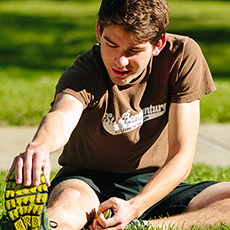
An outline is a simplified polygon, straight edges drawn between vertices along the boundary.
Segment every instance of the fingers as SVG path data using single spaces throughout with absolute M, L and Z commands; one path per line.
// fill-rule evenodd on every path
M 98 211 L 100 213 L 101 213 L 109 209 L 113 209 L 112 210 L 115 211 L 114 209 L 116 209 L 117 203 L 117 199 L 114 197 L 113 197 L 109 199 L 100 204 Z
M 23 164 L 23 156 L 22 158 L 23 153 L 20 153 L 19 155 L 14 158 L 13 162 L 6 178 L 6 182 L 8 182 L 10 176 L 14 169 L 15 169 L 15 173 L 16 181 L 17 184 L 21 184 L 23 180 L 22 178 L 23 178 L 22 172 Z
M 125 222 L 121 219 L 119 221 L 116 215 L 108 219 L 105 219 L 103 215 L 101 213 L 98 218 L 98 220 L 94 220 L 93 226 L 89 228 L 91 229 L 95 229 L 99 230 L 103 229 L 116 230 L 124 229 L 126 226 Z
M 95 219 L 92 226 L 89 226 L 89 229 L 91 230 L 95 229 L 100 230 L 105 229 L 99 224 L 100 223 L 96 220 Z
M 98 221 L 93 224 L 93 228 L 96 229 L 98 229 L 98 225 L 99 225 L 103 228 L 116 229 L 118 229 L 123 226 L 122 225 L 123 221 L 121 220 L 117 214 L 117 211 L 119 199 L 113 197 L 104 202 L 100 204 L 99 209 L 98 211 L 101 213 L 98 217 Z M 114 214 L 111 218 L 106 219 L 103 214 L 102 212 L 109 209 L 112 209 Z
M 46 182 L 48 187 L 51 185 L 50 180 L 51 166 L 50 161 L 48 161 L 45 168 L 44 166 L 42 169 L 45 176 Z
M 124 229 L 125 227 L 125 225 L 123 225 L 123 221 L 122 219 L 118 219 L 117 215 L 116 214 L 112 217 L 108 219 L 105 219 L 103 215 L 101 213 L 98 218 L 98 224 L 104 228 L 107 229 L 107 228 L 112 229 Z M 96 228 L 97 230 L 97 226 L 93 226 L 95 230 Z
M 17 184 L 22 184 L 23 182 L 25 186 L 29 186 L 32 184 L 36 186 L 40 185 L 40 181 L 41 171 L 43 171 L 46 178 L 47 184 L 49 187 L 50 185 L 50 180 L 49 182 L 51 168 L 50 163 L 49 156 L 50 155 L 45 153 L 31 150 L 27 150 L 23 153 L 21 153 L 16 157 L 15 157 L 12 165 L 6 178 L 6 182 L 7 182 L 13 170 L 15 169 L 15 179 Z
M 38 186 L 40 182 L 40 179 L 42 167 L 42 160 L 40 155 L 38 155 L 40 154 L 36 152 L 33 154 L 32 163 L 32 169 L 33 175 L 32 173 L 33 184 L 36 186 Z
M 21 166 L 18 170 L 17 168 L 17 164 L 16 167 L 16 171 L 19 171 L 20 169 L 20 173 L 23 169 L 24 182 L 25 187 L 26 186 L 30 186 L 31 185 L 32 169 L 32 152 L 30 151 L 26 151 L 24 154 L 24 168 L 21 168 Z
M 15 168 L 15 165 L 19 156 L 18 156 L 16 157 L 15 157 L 10 169 L 9 170 L 8 174 L 6 178 L 6 181 L 7 183 L 11 174 Z
M 124 229 L 126 226 L 132 219 L 136 218 L 135 213 L 133 213 L 133 209 L 129 202 L 119 198 L 113 197 L 100 204 L 99 209 L 98 211 L 101 213 L 98 217 L 97 222 L 94 222 L 92 228 L 95 229 L 99 229 L 98 225 L 99 225 L 104 229 L 117 230 Z M 110 218 L 106 219 L 102 213 L 108 208 L 112 208 L 114 215 Z

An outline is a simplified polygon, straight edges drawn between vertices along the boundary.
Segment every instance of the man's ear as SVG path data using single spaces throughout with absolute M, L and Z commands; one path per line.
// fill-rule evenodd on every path
M 100 44 L 101 39 L 100 38 L 100 26 L 98 21 L 97 19 L 96 32 L 97 36 L 97 40 Z
M 166 43 L 166 36 L 167 35 L 163 34 L 157 45 L 155 47 L 152 54 L 154 55 L 152 56 L 156 56 L 159 55 L 159 54 L 164 47 Z

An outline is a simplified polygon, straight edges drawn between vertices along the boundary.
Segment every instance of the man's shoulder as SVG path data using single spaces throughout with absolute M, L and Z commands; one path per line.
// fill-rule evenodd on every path
M 89 65 L 94 63 L 95 64 L 99 62 L 101 58 L 100 51 L 100 49 L 99 44 L 95 44 L 91 49 L 78 56 L 78 57 L 75 62 L 76 63 L 80 64 L 81 65 L 85 64 Z
M 67 69 L 68 71 L 67 70 L 68 73 L 73 72 L 79 76 L 85 76 L 83 77 L 89 76 L 93 77 L 93 75 L 95 79 L 95 76 L 103 76 L 106 74 L 106 70 L 105 68 L 101 57 L 100 46 L 99 44 L 95 44 L 91 49 L 80 55 L 76 59 L 71 67 Z
M 167 42 L 174 43 L 182 43 L 182 44 L 186 43 L 191 40 L 193 40 L 188 36 L 182 35 L 170 33 L 166 33 Z
M 174 52 L 179 50 L 180 51 L 191 50 L 188 52 L 192 51 L 196 52 L 197 51 L 200 49 L 199 46 L 196 41 L 192 38 L 188 36 L 181 35 L 169 33 L 166 34 L 167 39 L 167 43 L 166 45 L 168 48 L 168 50 Z

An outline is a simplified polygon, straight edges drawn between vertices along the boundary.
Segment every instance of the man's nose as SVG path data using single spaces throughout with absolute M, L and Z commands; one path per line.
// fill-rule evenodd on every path
M 116 63 L 118 67 L 124 67 L 128 65 L 129 64 L 129 60 L 128 57 L 123 54 L 118 54 L 120 55 L 117 55 L 115 59 L 115 63 Z

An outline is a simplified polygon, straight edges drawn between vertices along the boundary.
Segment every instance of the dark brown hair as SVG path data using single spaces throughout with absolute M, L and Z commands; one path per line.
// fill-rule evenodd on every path
M 162 35 L 166 33 L 166 30 L 169 23 L 169 19 L 168 6 L 165 0 L 103 0 L 98 14 L 98 18 L 100 29 L 102 34 L 104 28 L 111 25 L 119 26 L 121 27 L 130 34 L 132 40 L 137 43 L 144 42 L 150 42 L 154 45 L 158 45 L 157 44 Z

